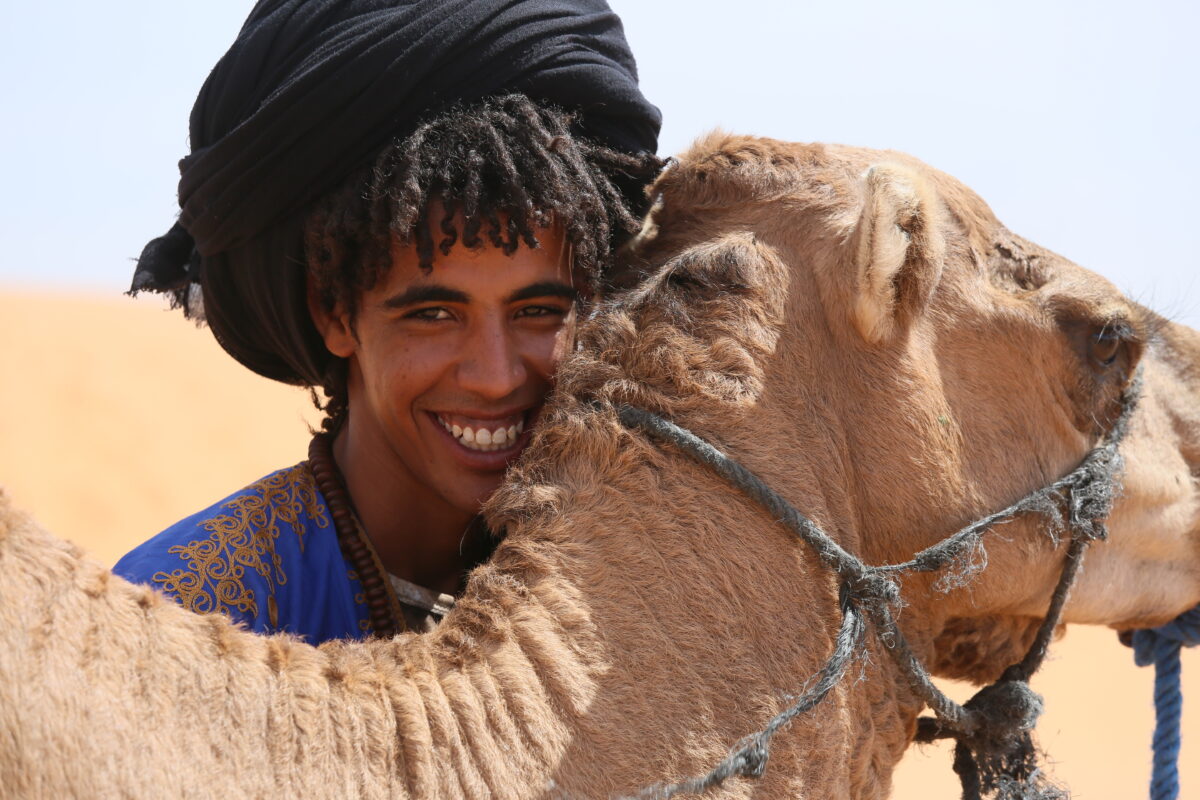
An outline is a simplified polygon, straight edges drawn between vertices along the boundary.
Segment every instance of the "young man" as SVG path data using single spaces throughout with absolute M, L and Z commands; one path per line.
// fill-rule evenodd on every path
M 657 112 L 637 91 L 634 67 L 615 17 L 601 1 L 428 0 L 383 10 L 368 0 L 334 2 L 259 3 L 235 45 L 210 76 L 192 115 L 193 155 L 181 162 L 181 224 L 144 251 L 133 288 L 168 290 L 186 310 L 203 311 L 219 342 L 241 362 L 267 376 L 323 389 L 327 419 L 305 462 L 273 474 L 165 530 L 121 559 L 114 572 L 156 586 L 195 611 L 221 611 L 260 632 L 287 630 L 314 641 L 422 628 L 446 612 L 467 571 L 490 551 L 490 534 L 475 520 L 479 508 L 525 445 L 570 339 L 575 303 L 595 290 L 617 240 L 637 227 L 633 208 L 653 171 Z

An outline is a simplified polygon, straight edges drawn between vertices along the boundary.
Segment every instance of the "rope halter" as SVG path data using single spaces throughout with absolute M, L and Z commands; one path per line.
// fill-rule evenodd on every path
M 771 738 L 782 726 L 818 705 L 844 677 L 848 664 L 862 651 L 868 623 L 915 692 L 935 714 L 918 720 L 917 742 L 949 737 L 956 740 L 955 769 L 962 783 L 964 800 L 980 800 L 987 794 L 1001 800 L 1049 800 L 1065 796 L 1043 778 L 1030 734 L 1042 709 L 1042 699 L 1028 686 L 1028 680 L 1041 665 L 1088 545 L 1107 536 L 1106 526 L 1122 464 L 1118 449 L 1137 401 L 1141 383 L 1136 377 L 1123 392 L 1120 414 L 1111 429 L 1074 470 L 1002 510 L 981 518 L 902 563 L 870 566 L 847 551 L 752 472 L 703 439 L 657 414 L 625 404 L 616 410 L 621 422 L 681 451 L 745 493 L 813 550 L 820 562 L 840 576 L 839 606 L 843 618 L 832 653 L 794 704 L 770 720 L 763 730 L 744 739 L 708 773 L 673 784 L 659 784 L 642 789 L 635 797 L 662 800 L 684 793 L 700 793 L 719 785 L 731 776 L 758 777 L 765 771 Z M 1063 569 L 1047 613 L 1025 657 L 961 706 L 936 687 L 895 621 L 893 612 L 901 599 L 896 577 L 911 573 L 946 571 L 947 585 L 961 584 L 971 566 L 962 564 L 993 526 L 1030 511 L 1048 516 L 1055 534 L 1066 528 L 1070 538 Z

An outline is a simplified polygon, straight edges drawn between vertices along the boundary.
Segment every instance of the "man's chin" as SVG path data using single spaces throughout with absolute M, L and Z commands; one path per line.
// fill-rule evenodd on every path
M 502 484 L 504 475 L 502 473 L 493 480 L 483 481 L 473 481 L 471 486 L 465 486 L 461 483 L 457 484 L 451 491 L 442 493 L 451 506 L 461 511 L 468 516 L 478 515 L 486 502 Z

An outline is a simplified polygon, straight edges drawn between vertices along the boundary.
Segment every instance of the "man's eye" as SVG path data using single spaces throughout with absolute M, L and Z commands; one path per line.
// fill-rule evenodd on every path
M 437 321 L 448 320 L 453 317 L 447 309 L 439 307 L 433 307 L 416 310 L 405 316 L 410 319 L 415 319 L 423 321 Z
M 553 306 L 528 306 L 521 309 L 517 312 L 517 317 L 537 317 L 562 316 L 566 313 L 565 309 Z

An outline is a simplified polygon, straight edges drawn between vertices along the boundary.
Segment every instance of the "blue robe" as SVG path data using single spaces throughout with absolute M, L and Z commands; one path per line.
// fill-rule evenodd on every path
M 178 522 L 126 554 L 114 567 L 112 572 L 131 581 L 154 586 L 194 613 L 219 612 L 257 633 L 287 632 L 301 636 L 313 644 L 336 638 L 363 638 L 372 634 L 369 611 L 361 582 L 342 555 L 331 515 L 306 461 L 292 467 L 276 471 L 208 508 Z

